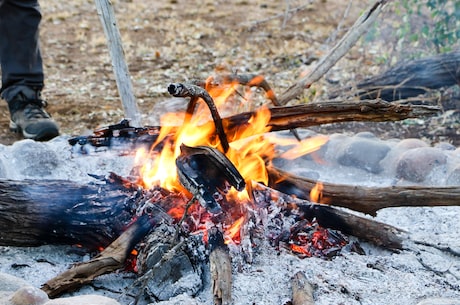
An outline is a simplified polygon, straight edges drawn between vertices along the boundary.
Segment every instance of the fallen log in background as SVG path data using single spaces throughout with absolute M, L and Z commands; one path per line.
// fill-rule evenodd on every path
M 383 73 L 360 82 L 356 86 L 357 91 L 356 94 L 362 99 L 375 99 L 379 98 L 388 101 L 394 101 L 414 97 L 428 92 L 433 89 L 455 86 L 460 84 L 460 49 L 452 52 L 437 55 L 410 61 L 405 61 L 396 65 Z M 344 92 L 352 89 L 352 88 L 347 89 L 342 89 L 334 94 L 336 96 L 342 96 Z
M 371 187 L 352 185 L 337 184 L 325 182 L 319 182 L 322 184 L 321 195 L 321 201 L 330 205 L 344 207 L 371 215 L 375 216 L 377 211 L 381 209 L 391 207 L 414 206 L 460 206 L 460 186 L 433 187 L 421 186 L 403 186 Z M 286 194 L 292 194 L 304 199 L 310 199 L 310 191 L 317 185 L 319 181 L 303 177 L 296 176 L 284 171 L 273 167 L 268 167 L 269 179 L 269 186 Z
M 78 244 L 86 248 L 94 250 L 106 246 L 116 239 L 132 220 L 133 216 L 129 202 L 135 199 L 136 195 L 133 191 L 118 185 L 103 183 L 91 183 L 84 185 L 69 181 L 57 181 L 25 180 L 23 181 L 0 181 L 0 245 L 11 246 L 36 246 L 46 244 L 63 244 L 67 245 Z

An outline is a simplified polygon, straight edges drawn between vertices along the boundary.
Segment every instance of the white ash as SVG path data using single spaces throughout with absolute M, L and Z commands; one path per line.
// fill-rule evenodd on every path
M 302 259 L 284 249 L 277 251 L 267 243 L 263 243 L 252 252 L 252 263 L 243 264 L 234 270 L 233 296 L 235 305 L 259 304 L 270 305 L 286 304 L 291 298 L 291 277 L 298 271 L 303 271 L 315 289 L 314 297 L 316 305 L 337 304 L 408 304 L 458 304 L 460 297 L 460 258 L 446 251 L 408 241 L 406 250 L 396 253 L 360 242 L 367 255 L 361 255 L 345 250 L 331 260 L 316 258 Z M 382 141 L 370 135 L 358 135 L 353 137 L 334 135 L 328 145 L 316 153 L 328 163 L 318 165 L 310 155 L 287 162 L 277 161 L 285 170 L 300 174 L 310 174 L 329 182 L 381 186 L 402 184 L 435 185 L 458 184 L 459 151 L 447 145 L 439 145 L 439 149 L 446 158 L 446 163 L 431 164 L 422 181 L 415 182 L 399 177 L 394 161 L 398 159 L 398 150 L 407 151 L 411 145 L 425 146 L 421 143 L 407 143 L 406 147 L 398 140 Z M 88 174 L 103 175 L 114 172 L 122 176 L 128 176 L 133 165 L 131 156 L 122 156 L 110 150 L 85 155 L 72 152 L 64 136 L 46 143 L 33 143 L 27 140 L 20 141 L 10 146 L 0 146 L 0 174 L 3 179 L 65 179 L 85 183 L 93 180 Z M 412 240 L 433 244 L 459 253 L 460 207 L 403 207 L 380 210 L 375 219 L 408 231 Z M 33 247 L 0 247 L 0 272 L 16 276 L 37 288 L 75 263 L 88 260 L 89 256 L 73 255 L 71 246 L 50 246 Z M 108 296 L 117 300 L 122 304 L 128 304 L 134 300 L 130 294 L 135 275 L 123 271 L 98 277 L 94 283 L 65 296 L 91 294 Z M 379 160 L 368 158 L 366 162 L 359 162 L 355 152 L 346 149 L 345 143 L 356 141 L 358 137 L 378 142 L 381 147 L 389 146 L 385 155 Z M 194 297 L 183 294 L 157 304 L 213 304 L 209 283 L 202 290 Z M 347 161 L 339 161 L 340 150 L 343 158 L 348 157 Z M 360 150 L 360 145 L 347 147 Z M 144 304 L 149 302 L 141 299 Z

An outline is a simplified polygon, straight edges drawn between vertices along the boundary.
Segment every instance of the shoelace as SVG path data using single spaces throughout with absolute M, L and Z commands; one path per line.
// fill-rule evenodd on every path
M 27 119 L 38 118 L 49 118 L 49 116 L 46 111 L 45 112 L 43 108 L 47 107 L 47 102 L 43 100 L 38 99 L 35 99 L 31 100 L 27 100 L 27 104 L 25 108 L 24 109 L 24 115 Z

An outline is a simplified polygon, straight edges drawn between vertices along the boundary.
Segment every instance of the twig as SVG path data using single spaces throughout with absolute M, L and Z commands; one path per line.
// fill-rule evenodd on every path
M 361 15 L 355 23 L 344 36 L 317 64 L 310 73 L 303 77 L 296 83 L 286 90 L 282 95 L 280 99 L 280 104 L 285 104 L 291 100 L 296 98 L 302 94 L 303 90 L 310 87 L 312 83 L 318 80 L 344 56 L 358 40 L 370 27 L 384 7 L 387 2 L 392 0 L 382 0 L 377 2 Z

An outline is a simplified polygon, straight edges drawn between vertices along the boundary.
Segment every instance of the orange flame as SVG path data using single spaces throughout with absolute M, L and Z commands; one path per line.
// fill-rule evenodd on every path
M 225 232 L 225 237 L 224 235 L 225 243 L 226 244 L 234 243 L 238 244 L 240 239 L 240 230 L 242 225 L 243 225 L 245 218 L 246 217 L 242 216 L 233 223 Z
M 310 201 L 318 203 L 328 204 L 330 202 L 329 198 L 323 196 L 323 189 L 324 187 L 322 182 L 317 182 L 317 184 L 311 189 L 310 194 Z
M 308 138 L 303 140 L 295 145 L 294 147 L 280 155 L 280 157 L 291 160 L 293 160 L 299 157 L 312 152 L 316 151 L 328 141 L 328 137 L 326 136 L 315 136 L 317 137 Z

